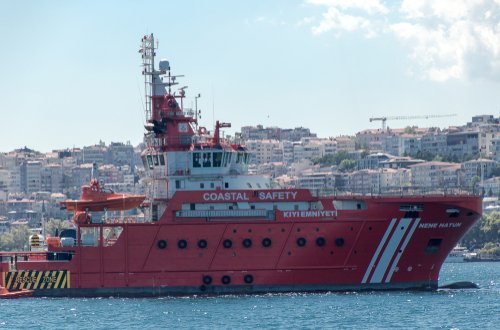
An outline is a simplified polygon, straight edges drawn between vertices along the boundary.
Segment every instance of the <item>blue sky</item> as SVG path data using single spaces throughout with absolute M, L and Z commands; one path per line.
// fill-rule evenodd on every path
M 402 1 L 356 0 L 246 1 L 0 1 L 0 152 L 26 146 L 42 151 L 95 144 L 100 140 L 139 143 L 143 135 L 143 122 L 141 60 L 138 52 L 141 36 L 153 32 L 159 42 L 158 57 L 168 59 L 175 74 L 185 74 L 182 85 L 187 85 L 187 105 L 193 104 L 195 94 L 201 93 L 202 125 L 211 127 L 214 119 L 232 123 L 234 131 L 245 125 L 277 126 L 290 128 L 304 126 L 324 137 L 355 133 L 363 129 L 380 127 L 380 122 L 368 122 L 371 116 L 438 115 L 457 113 L 456 117 L 421 120 L 387 121 L 390 128 L 410 125 L 444 127 L 463 124 L 476 114 L 500 114 L 500 0 L 424 0 Z

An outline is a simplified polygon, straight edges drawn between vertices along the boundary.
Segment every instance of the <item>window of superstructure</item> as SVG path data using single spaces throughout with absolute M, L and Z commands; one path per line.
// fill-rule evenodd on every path
M 225 188 L 229 188 L 229 183 L 227 182 L 224 183 Z
M 181 184 L 180 180 L 175 180 L 175 183 L 176 189 L 180 189 L 181 188 Z
M 147 155 L 148 168 L 149 167 L 151 169 L 153 169 L 153 162 L 152 157 L 151 155 Z
M 200 152 L 194 152 L 193 155 L 193 168 L 197 168 L 201 167 L 200 158 Z
M 165 159 L 163 154 L 159 155 L 159 157 L 160 165 L 163 166 L 165 165 Z
M 204 152 L 203 155 L 203 167 L 211 167 L 212 165 L 212 153 L 210 152 Z
M 221 152 L 214 152 L 213 155 L 213 167 L 221 167 L 222 163 L 222 157 L 223 153 Z
M 158 166 L 159 164 L 158 155 L 153 155 L 153 160 L 154 166 Z
M 200 188 L 203 189 L 204 189 L 204 183 L 200 183 Z

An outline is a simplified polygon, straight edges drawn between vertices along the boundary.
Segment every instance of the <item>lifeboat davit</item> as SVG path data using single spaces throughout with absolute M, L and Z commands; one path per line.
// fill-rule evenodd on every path
M 81 196 L 79 200 L 67 200 L 61 203 L 68 211 L 72 211 L 76 213 L 88 212 L 111 211 L 129 210 L 138 207 L 144 201 L 145 197 L 144 195 L 138 195 L 115 193 L 110 189 L 102 188 L 96 178 L 93 178 L 89 185 L 83 186 Z

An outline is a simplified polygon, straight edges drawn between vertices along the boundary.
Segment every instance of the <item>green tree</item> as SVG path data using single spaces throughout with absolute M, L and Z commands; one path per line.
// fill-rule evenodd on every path
M 7 233 L 1 236 L 0 237 L 0 250 L 8 250 L 6 251 L 15 250 L 23 250 L 28 244 L 29 237 L 31 233 L 28 227 L 23 225 L 24 226 L 17 226 L 13 228 Z
M 500 212 L 495 211 L 488 214 L 484 214 L 482 218 L 467 232 L 462 241 L 463 244 L 470 249 L 480 248 L 484 246 L 488 243 L 496 244 L 500 243 Z
M 441 162 L 444 160 L 443 156 L 439 155 L 437 155 L 431 160 Z
M 415 134 L 416 132 L 415 127 L 407 126 L 406 128 L 405 126 L 404 133 L 407 134 Z
M 499 245 L 492 242 L 487 242 L 480 251 L 482 253 L 486 254 L 490 254 L 500 256 L 500 247 Z
M 343 172 L 346 171 L 353 171 L 356 166 L 356 161 L 355 161 L 351 159 L 344 159 L 340 162 L 339 166 L 339 170 Z
M 340 151 L 336 153 L 333 156 L 334 163 L 337 165 L 340 165 L 341 162 L 346 159 L 350 159 L 349 154 L 345 151 Z
M 470 188 L 475 188 L 480 181 L 481 180 L 479 176 L 475 175 L 477 176 L 472 177 L 470 181 Z
M 329 165 L 338 165 L 345 159 L 350 159 L 350 158 L 349 154 L 345 151 L 340 151 L 334 154 L 329 154 L 322 157 L 316 158 L 312 160 L 314 164 Z
M 69 224 L 68 221 L 66 221 L 58 219 L 51 219 L 47 222 L 46 227 L 46 236 L 56 236 L 56 230 L 60 233 L 62 229 L 64 229 L 69 228 Z

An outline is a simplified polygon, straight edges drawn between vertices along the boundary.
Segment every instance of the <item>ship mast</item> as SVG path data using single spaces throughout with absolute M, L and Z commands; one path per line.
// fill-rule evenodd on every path
M 152 97 L 154 88 L 153 85 L 155 48 L 154 43 L 154 37 L 152 33 L 149 36 L 145 35 L 141 40 L 141 47 L 139 51 L 142 55 L 143 65 L 143 69 L 142 73 L 144 76 L 145 104 L 145 111 L 146 121 L 151 119 L 152 111 Z

